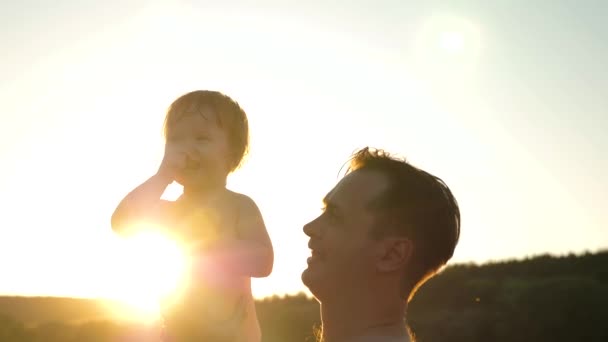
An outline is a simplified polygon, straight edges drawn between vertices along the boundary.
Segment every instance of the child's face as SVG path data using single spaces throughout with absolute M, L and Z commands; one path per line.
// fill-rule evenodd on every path
M 188 155 L 187 167 L 176 176 L 176 181 L 184 186 L 193 187 L 209 185 L 218 183 L 224 183 L 229 172 L 229 164 L 230 148 L 226 131 L 219 126 L 216 114 L 210 107 L 201 107 L 200 109 L 190 110 L 184 113 L 172 127 L 167 138 L 167 144 L 175 144 L 178 150 Z

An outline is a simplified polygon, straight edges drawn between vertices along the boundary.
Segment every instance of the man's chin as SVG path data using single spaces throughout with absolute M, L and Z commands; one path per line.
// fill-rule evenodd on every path
M 308 289 L 315 299 L 320 303 L 322 298 L 324 298 L 323 292 L 324 293 L 328 292 L 324 289 L 322 281 L 320 280 L 324 280 L 322 276 L 313 270 L 308 267 L 302 273 L 302 282 Z
M 310 267 L 308 267 L 302 272 L 301 277 L 301 279 L 304 285 L 310 288 L 311 284 L 311 281 L 313 277 L 312 272 L 310 269 Z
M 302 282 L 310 291 L 316 298 L 317 296 L 318 288 L 320 284 L 319 283 L 319 276 L 313 269 L 312 271 L 309 265 L 302 273 L 301 278 Z

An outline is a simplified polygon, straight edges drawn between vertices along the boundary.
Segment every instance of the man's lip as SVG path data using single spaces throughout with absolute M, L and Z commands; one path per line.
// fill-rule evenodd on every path
M 314 263 L 319 260 L 318 259 L 317 257 L 312 256 L 307 258 L 307 264 L 309 265 Z
M 309 249 L 314 250 L 318 250 L 319 248 L 318 242 L 314 242 L 311 238 L 311 241 L 310 239 L 307 245 Z
M 309 265 L 316 262 L 323 261 L 323 256 L 318 253 L 314 251 L 313 251 L 309 257 L 307 258 L 307 262 Z
M 312 259 L 314 260 L 319 259 L 323 259 L 323 254 L 318 247 L 313 245 L 310 243 L 309 242 L 308 246 L 311 251 L 311 257 L 308 259 Z

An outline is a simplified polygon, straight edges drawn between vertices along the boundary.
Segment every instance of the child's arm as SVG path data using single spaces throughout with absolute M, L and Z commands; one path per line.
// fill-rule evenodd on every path
M 139 224 L 147 222 L 158 222 L 159 217 L 155 217 L 162 213 L 161 207 L 166 201 L 159 199 L 171 181 L 166 177 L 156 174 L 137 187 L 126 196 L 119 204 L 112 215 L 111 222 L 112 230 L 121 235 L 127 234 Z
M 202 262 L 213 268 L 218 267 L 223 271 L 227 271 L 233 274 L 258 278 L 267 277 L 272 271 L 274 259 L 274 254 L 272 244 L 268 234 L 260 211 L 255 203 L 248 197 L 243 195 L 239 195 L 239 219 L 237 225 L 238 239 L 218 243 L 206 250 Z
M 168 202 L 160 199 L 169 184 L 173 182 L 176 172 L 184 167 L 186 160 L 185 153 L 179 149 L 179 146 L 175 146 L 171 144 L 166 144 L 163 160 L 156 174 L 130 192 L 119 204 L 112 216 L 111 221 L 112 230 L 120 234 L 127 234 L 138 225 L 142 223 L 159 223 L 165 211 L 161 209 Z

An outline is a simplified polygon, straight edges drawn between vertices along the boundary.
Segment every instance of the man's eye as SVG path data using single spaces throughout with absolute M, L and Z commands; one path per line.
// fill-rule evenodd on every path
M 323 214 L 330 218 L 330 219 L 335 220 L 339 219 L 339 215 L 337 213 L 334 208 L 329 207 L 325 207 L 324 209 L 323 207 Z

